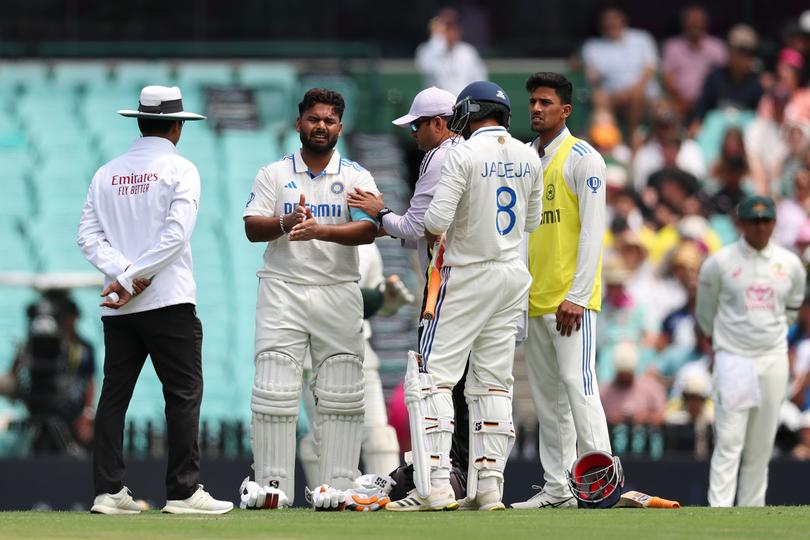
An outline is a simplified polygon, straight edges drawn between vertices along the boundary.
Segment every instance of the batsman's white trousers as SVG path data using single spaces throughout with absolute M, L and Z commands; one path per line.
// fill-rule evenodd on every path
M 487 262 L 463 266 L 445 268 L 434 320 L 426 321 L 420 344 L 420 352 L 433 379 L 433 384 L 438 387 L 453 388 L 463 375 L 468 356 L 471 360 L 467 384 L 475 384 L 485 388 L 511 390 L 514 381 L 512 373 L 515 346 L 516 324 L 531 282 L 530 275 L 520 260 L 507 262 Z
M 731 411 L 724 409 L 721 402 L 716 402 L 714 427 L 715 433 L 715 446 L 711 460 L 708 500 L 711 507 L 733 507 L 736 493 L 738 506 L 764 506 L 768 479 L 768 468 L 773 449 L 778 424 L 779 410 L 785 395 L 788 382 L 788 359 L 786 354 L 781 353 L 754 358 L 760 394 L 760 406 L 740 411 Z
M 303 364 L 307 346 L 312 358 L 313 375 L 317 375 L 321 362 L 331 356 L 341 354 L 352 354 L 362 359 L 364 352 L 363 323 L 363 301 L 357 282 L 328 285 L 306 285 L 290 283 L 270 278 L 259 279 L 259 288 L 256 312 L 255 355 L 265 351 L 278 351 L 291 356 Z
M 570 496 L 565 473 L 577 458 L 577 450 L 582 453 L 598 450 L 610 453 L 611 447 L 605 414 L 602 406 L 594 367 L 595 345 L 596 313 L 590 310 L 584 310 L 580 330 L 574 329 L 570 336 L 563 336 L 556 329 L 556 316 L 552 314 L 529 318 L 528 335 L 524 348 L 530 386 L 539 424 L 539 454 L 544 471 L 545 489 L 550 495 L 561 498 Z
M 491 476 L 502 480 L 502 474 L 514 435 L 512 428 L 512 405 L 513 367 L 517 318 L 522 311 L 531 282 L 531 277 L 522 261 L 518 259 L 510 262 L 488 262 L 442 269 L 442 281 L 434 319 L 425 323 L 420 342 L 420 350 L 433 387 L 440 390 L 429 397 L 438 417 L 448 419 L 454 418 L 453 404 L 448 392 L 461 380 L 469 357 L 469 369 L 465 385 L 465 396 L 470 407 L 471 432 L 470 441 L 470 479 L 474 488 L 479 478 Z M 449 482 L 449 456 L 451 439 L 445 427 L 427 435 L 426 444 L 431 454 L 447 457 L 446 462 L 431 471 L 431 479 L 441 483 Z

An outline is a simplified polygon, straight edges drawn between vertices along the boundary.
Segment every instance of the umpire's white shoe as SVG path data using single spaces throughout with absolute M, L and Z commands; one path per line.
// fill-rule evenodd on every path
M 432 511 L 455 510 L 459 508 L 459 504 L 455 499 L 455 495 L 452 487 L 448 485 L 443 488 L 433 488 L 429 497 L 423 498 L 417 494 L 415 489 L 410 491 L 406 497 L 400 500 L 390 502 L 385 506 L 385 510 L 392 511 L 410 512 L 417 511 Z
M 232 510 L 234 505 L 230 502 L 217 500 L 204 490 L 202 485 L 198 485 L 196 492 L 188 498 L 183 500 L 168 500 L 161 512 L 176 514 L 223 514 Z
M 113 494 L 108 493 L 102 494 L 95 497 L 93 506 L 91 508 L 91 513 L 114 515 L 139 514 L 141 510 L 140 506 L 134 501 L 128 488 L 124 487 L 117 493 Z
M 532 487 L 541 490 L 528 500 L 523 502 L 513 503 L 510 507 L 517 509 L 561 508 L 577 508 L 577 503 L 573 496 L 556 497 L 548 493 L 542 488 L 538 486 Z
M 484 491 L 478 491 L 476 497 L 473 499 L 466 498 L 458 501 L 460 505 L 459 510 L 495 511 L 505 510 L 505 506 L 501 500 L 502 496 L 499 489 Z

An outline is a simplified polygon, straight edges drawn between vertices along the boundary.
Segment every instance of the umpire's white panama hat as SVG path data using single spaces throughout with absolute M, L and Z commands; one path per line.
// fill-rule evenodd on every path
M 393 124 L 402 127 L 408 127 L 410 123 L 420 118 L 431 118 L 437 116 L 452 116 L 454 107 L 456 100 L 456 96 L 449 92 L 433 86 L 419 92 L 415 97 L 408 113 L 407 114 L 392 121 Z
M 118 114 L 126 117 L 147 118 L 152 119 L 193 121 L 206 119 L 206 116 L 191 112 L 183 111 L 182 97 L 179 87 L 147 86 L 142 89 L 137 110 L 118 110 Z

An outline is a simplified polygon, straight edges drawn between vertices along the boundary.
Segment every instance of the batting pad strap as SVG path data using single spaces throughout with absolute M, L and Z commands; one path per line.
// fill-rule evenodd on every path
M 481 456 L 471 461 L 471 465 L 477 470 L 493 470 L 502 473 L 504 472 L 506 464 L 506 459 L 495 456 Z
M 484 433 L 491 434 L 504 434 L 514 438 L 515 433 L 512 421 L 484 420 L 476 420 L 474 423 L 473 430 L 474 434 Z
M 453 417 L 440 416 L 436 417 L 424 416 L 424 428 L 426 433 L 441 432 L 446 432 L 453 433 L 455 429 L 455 421 Z
M 430 453 L 428 457 L 431 469 L 447 469 L 449 470 L 452 466 L 452 464 L 449 452 L 440 452 L 438 453 Z

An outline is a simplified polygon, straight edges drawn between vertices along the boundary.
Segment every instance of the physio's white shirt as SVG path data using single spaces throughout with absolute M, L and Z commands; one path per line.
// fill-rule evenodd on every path
M 353 192 L 356 187 L 375 194 L 379 193 L 370 173 L 355 162 L 344 158 L 335 150 L 326 168 L 313 178 L 299 151 L 294 154 L 287 154 L 279 160 L 260 169 L 253 183 L 253 188 L 243 213 L 244 217 L 255 216 L 274 217 L 292 212 L 299 202 L 300 194 L 304 194 L 307 204 L 317 222 L 324 224 L 343 224 L 351 221 L 366 220 L 376 224 L 375 220 L 359 209 L 350 210 L 347 204 L 347 193 Z M 261 278 L 273 278 L 288 282 L 315 285 L 323 285 L 360 281 L 357 247 L 317 240 L 291 242 L 286 234 L 269 243 L 264 254 L 264 265 L 256 274 Z
M 197 169 L 191 162 L 179 155 L 177 149 L 169 140 L 159 137 L 144 137 L 134 141 L 128 152 L 104 165 L 97 171 L 90 185 L 79 226 L 77 242 L 85 258 L 105 274 L 105 287 L 116 280 L 131 293 L 134 278 L 152 278 L 152 284 L 118 311 L 103 307 L 101 315 L 122 315 L 184 303 L 195 303 L 196 288 L 192 270 L 192 257 L 189 242 L 196 222 L 200 196 L 200 178 Z
M 447 240 L 444 261 L 445 266 L 460 266 L 488 261 L 509 261 L 521 258 L 521 243 L 526 233 L 536 229 L 542 217 L 543 174 L 541 160 L 533 148 L 515 139 L 502 126 L 479 128 L 469 139 L 447 151 L 438 188 L 425 215 L 425 229 L 436 235 L 446 233 Z
M 390 213 L 383 216 L 382 224 L 387 234 L 393 237 L 401 239 L 404 247 L 417 249 L 419 257 L 422 274 L 426 272 L 429 261 L 428 250 L 428 244 L 424 234 L 424 217 L 438 185 L 442 168 L 447 151 L 461 140 L 460 136 L 446 139 L 437 147 L 427 152 L 424 156 L 419 169 L 419 174 L 409 206 L 405 214 L 401 215 Z
M 715 351 L 724 351 L 745 356 L 757 356 L 766 354 L 787 352 L 787 331 L 804 299 L 806 273 L 797 255 L 771 242 L 761 251 L 754 250 L 742 237 L 737 242 L 725 247 L 707 259 L 701 268 L 697 295 L 696 318 L 704 334 L 712 336 Z

